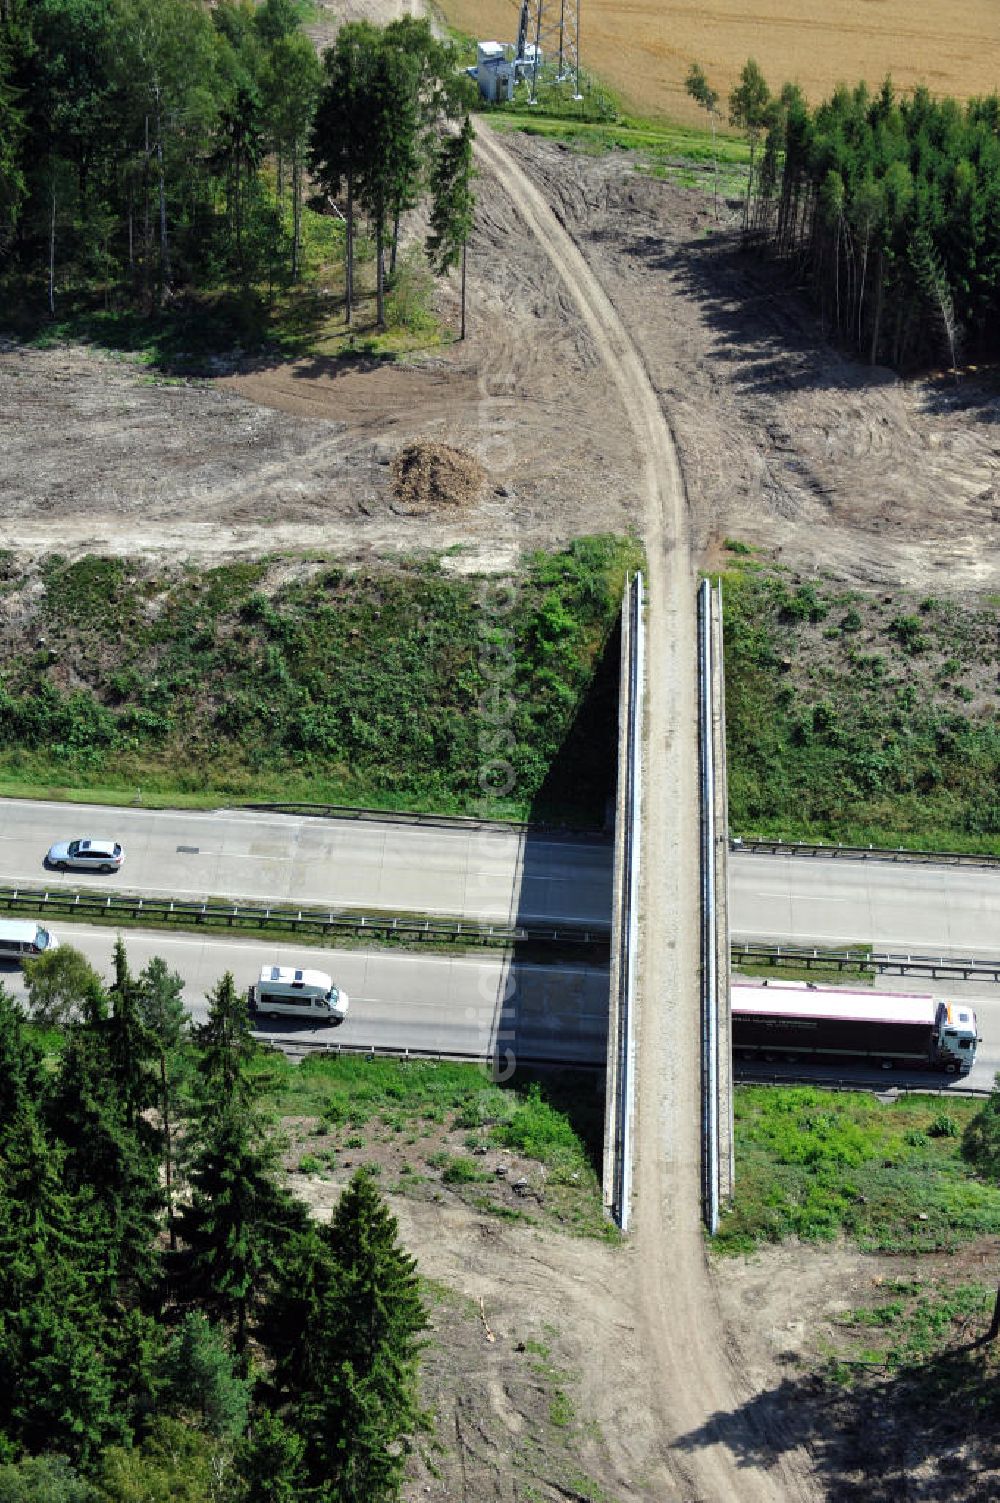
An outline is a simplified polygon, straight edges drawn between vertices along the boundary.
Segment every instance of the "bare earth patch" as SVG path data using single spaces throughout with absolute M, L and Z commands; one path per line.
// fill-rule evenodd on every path
M 227 556 L 314 550 L 350 556 L 462 548 L 466 566 L 507 567 L 518 552 L 589 532 L 626 529 L 636 521 L 639 456 L 609 394 L 596 353 L 548 263 L 483 176 L 470 263 L 470 339 L 441 354 L 394 364 L 324 359 L 263 362 L 212 383 L 161 384 L 131 363 L 79 348 L 39 351 L 0 346 L 0 420 L 5 442 L 0 524 L 14 549 Z M 638 342 L 671 423 L 683 466 L 694 534 L 708 559 L 727 533 L 769 547 L 797 569 L 824 569 L 855 582 L 989 590 L 1000 576 L 1000 404 L 993 372 L 968 374 L 961 380 L 905 380 L 858 363 L 827 345 L 813 310 L 785 294 L 766 268 L 738 252 L 726 224 L 720 237 L 707 195 L 640 175 L 620 153 L 594 159 L 533 138 L 511 137 L 507 143 L 571 229 Z M 487 482 L 464 510 L 405 517 L 395 511 L 390 466 L 398 450 L 412 443 L 445 444 L 475 458 Z M 445 312 L 457 295 L 448 282 L 439 289 Z

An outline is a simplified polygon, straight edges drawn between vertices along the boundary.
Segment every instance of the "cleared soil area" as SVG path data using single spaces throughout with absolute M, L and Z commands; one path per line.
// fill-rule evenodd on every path
M 735 5 L 719 0 L 693 6 L 685 0 L 582 0 L 580 28 L 583 67 L 610 84 L 636 110 L 690 121 L 705 115 L 684 94 L 684 80 L 692 60 L 700 63 L 725 100 L 746 59 L 755 57 L 775 92 L 786 82 L 797 82 L 814 103 L 829 95 L 839 82 L 851 86 L 863 79 L 876 87 L 889 74 L 898 88 L 909 90 L 922 82 L 935 93 L 965 98 L 1000 88 L 1000 34 L 993 0 L 929 0 L 917 6 L 909 0 L 834 0 L 820 8 L 811 0 L 738 1 Z M 514 41 L 518 12 L 510 0 L 439 0 L 450 23 L 475 37 Z
M 544 256 L 484 174 L 470 259 L 470 338 L 446 352 L 404 363 L 260 362 L 213 381 L 164 384 L 133 363 L 81 349 L 0 348 L 0 422 L 5 444 L 0 526 L 14 551 L 113 552 L 229 557 L 267 551 L 360 557 L 454 548 L 449 568 L 507 568 L 519 551 L 587 533 L 624 530 L 638 521 L 642 455 L 619 414 L 593 342 Z M 826 343 L 817 316 L 735 246 L 732 205 L 717 226 L 708 194 L 634 172 L 623 153 L 587 157 L 550 142 L 513 135 L 507 146 L 556 207 L 636 338 L 677 442 L 696 544 L 713 564 L 726 534 L 762 545 L 802 571 L 821 569 L 858 584 L 927 587 L 935 592 L 990 591 L 1000 576 L 1000 397 L 994 371 L 911 381 L 859 364 Z M 471 504 L 408 515 L 392 491 L 391 461 L 415 440 L 447 444 L 479 461 L 488 479 Z M 454 311 L 456 288 L 443 285 L 443 312 Z

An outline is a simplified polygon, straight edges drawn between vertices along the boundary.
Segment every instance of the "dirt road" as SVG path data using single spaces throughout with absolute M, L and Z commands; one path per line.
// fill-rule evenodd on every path
M 589 266 L 536 187 L 488 131 L 478 141 L 479 160 L 494 174 L 558 272 L 597 348 L 630 424 L 641 459 L 644 532 L 648 555 L 649 662 L 645 836 L 644 945 L 638 1037 L 639 1070 L 636 1143 L 635 1297 L 651 1400 L 662 1416 L 662 1482 L 676 1498 L 753 1503 L 811 1497 L 812 1489 L 793 1452 L 771 1471 L 738 1460 L 767 1442 L 758 1432 L 741 1443 L 739 1405 L 751 1396 L 726 1355 L 725 1333 L 708 1274 L 699 1223 L 697 863 L 694 574 L 683 485 L 670 433 L 651 381 L 628 332 Z

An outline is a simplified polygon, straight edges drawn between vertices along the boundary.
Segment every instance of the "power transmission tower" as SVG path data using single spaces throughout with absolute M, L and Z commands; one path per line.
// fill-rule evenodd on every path
M 536 99 L 538 73 L 544 64 L 554 67 L 556 82 L 574 81 L 574 99 L 580 99 L 579 29 L 580 15 L 580 0 L 521 0 L 517 47 L 517 61 L 521 63 L 524 75 L 530 78 L 530 97 L 533 104 Z

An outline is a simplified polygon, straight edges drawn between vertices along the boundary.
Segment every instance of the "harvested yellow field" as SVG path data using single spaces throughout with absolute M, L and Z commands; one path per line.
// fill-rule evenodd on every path
M 865 79 L 874 87 L 889 73 L 899 89 L 909 90 L 922 81 L 935 93 L 963 97 L 1000 90 L 1000 6 L 996 0 L 709 0 L 703 5 L 676 0 L 581 0 L 581 55 L 584 66 L 610 84 L 636 111 L 690 120 L 704 118 L 685 96 L 683 84 L 690 63 L 696 59 L 725 98 L 746 57 L 755 57 L 775 91 L 786 81 L 797 82 L 815 103 L 840 83 Z M 439 0 L 451 24 L 479 38 L 515 39 L 518 8 L 513 0 Z

